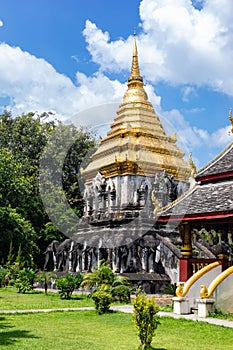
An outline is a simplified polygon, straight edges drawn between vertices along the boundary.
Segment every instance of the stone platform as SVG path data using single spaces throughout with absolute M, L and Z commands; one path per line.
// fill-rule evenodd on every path
M 147 294 L 147 296 L 148 298 L 153 297 L 155 297 L 155 303 L 160 306 L 168 306 L 172 305 L 173 301 L 172 300 L 173 296 L 172 295 L 162 294 Z M 130 299 L 132 304 L 133 300 L 136 298 L 136 295 L 131 295 Z
M 162 293 L 164 287 L 170 285 L 170 278 L 166 274 L 150 273 L 123 273 L 120 275 L 127 277 L 130 281 L 135 287 L 141 287 L 144 292 L 148 294 Z

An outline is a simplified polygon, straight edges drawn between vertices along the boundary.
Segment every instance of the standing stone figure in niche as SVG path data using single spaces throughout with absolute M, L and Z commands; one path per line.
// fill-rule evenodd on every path
M 174 176 L 169 176 L 164 170 L 162 177 L 165 183 L 166 187 L 166 192 L 168 197 L 170 201 L 171 202 L 172 202 L 177 199 L 178 195 L 178 183 L 174 178 Z

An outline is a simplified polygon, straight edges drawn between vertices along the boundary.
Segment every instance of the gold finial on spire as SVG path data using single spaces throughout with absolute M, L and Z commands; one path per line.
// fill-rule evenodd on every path
M 232 127 L 231 128 L 231 133 L 233 133 L 233 119 L 232 112 L 232 108 L 230 108 L 229 113 L 229 119 L 231 123 Z
M 140 72 L 138 60 L 138 55 L 136 39 L 136 31 L 134 31 L 134 39 L 133 52 L 132 63 L 131 72 L 130 76 L 128 80 L 129 82 L 136 79 L 137 80 L 143 81 L 142 76 L 141 78 Z
M 137 48 L 136 37 L 136 28 L 134 31 L 134 39 L 133 52 L 133 56 L 138 56 Z

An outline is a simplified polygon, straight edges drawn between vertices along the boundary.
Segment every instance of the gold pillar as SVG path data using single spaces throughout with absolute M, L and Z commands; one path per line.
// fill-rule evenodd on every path
M 189 222 L 183 222 L 179 227 L 180 233 L 181 231 L 181 235 L 183 242 L 183 246 L 181 249 L 181 253 L 183 258 L 191 258 L 192 256 L 192 249 L 191 236 L 191 232 L 190 227 L 188 223 Z

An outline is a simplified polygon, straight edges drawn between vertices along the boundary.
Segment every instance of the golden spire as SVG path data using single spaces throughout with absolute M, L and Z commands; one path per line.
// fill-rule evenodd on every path
M 158 116 L 148 98 L 144 88 L 143 80 L 140 74 L 136 37 L 135 33 L 133 38 L 131 35 L 132 45 L 132 65 L 125 94 L 123 100 L 118 109 L 110 130 L 105 138 L 103 138 L 90 163 L 86 168 L 83 175 L 87 184 L 91 184 L 98 171 L 108 179 L 127 175 L 149 177 L 154 178 L 156 172 L 165 170 L 169 175 L 182 182 L 188 183 L 191 171 L 188 165 L 183 159 L 184 155 L 176 145 L 176 135 L 167 136 Z M 153 201 L 154 207 L 153 211 L 155 216 L 159 208 L 159 204 L 154 193 Z
M 140 76 L 140 72 L 138 60 L 138 55 L 136 39 L 136 32 L 134 32 L 134 42 L 133 49 L 132 64 L 130 77 L 128 78 L 128 82 L 133 81 L 131 80 L 136 80 L 143 81 L 142 77 Z
M 138 60 L 138 55 L 136 39 L 136 34 L 134 31 L 134 42 L 133 49 L 132 64 L 131 71 L 130 75 L 128 79 L 128 89 L 126 92 L 124 96 L 123 103 L 134 102 L 144 102 L 148 100 L 148 97 L 144 89 L 143 79 L 140 74 L 140 72 Z
M 229 115 L 229 119 L 230 121 L 232 126 L 231 131 L 233 134 L 233 119 L 232 112 L 232 108 L 230 108 Z

